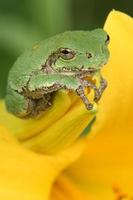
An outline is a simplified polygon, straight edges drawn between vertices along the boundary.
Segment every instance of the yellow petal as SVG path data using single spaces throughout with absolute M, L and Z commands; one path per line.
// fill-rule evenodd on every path
M 41 200 L 48 199 L 51 187 L 55 179 L 60 172 L 69 165 L 77 159 L 80 155 L 84 148 L 84 144 L 81 142 L 76 143 L 73 147 L 67 149 L 66 151 L 60 152 L 60 154 L 53 156 L 48 156 L 37 154 L 25 149 L 17 142 L 15 138 L 12 137 L 10 133 L 1 126 L 0 127 L 0 199 L 5 200 Z
M 93 134 L 97 134 L 93 140 L 88 140 L 88 148 L 84 156 L 77 162 L 74 165 L 67 173 L 71 178 L 78 188 L 88 194 L 89 198 L 87 199 L 96 200 L 107 200 L 120 199 L 120 195 L 123 195 L 123 199 L 131 200 L 133 197 L 133 104 L 133 40 L 133 19 L 125 14 L 117 11 L 112 11 L 107 18 L 105 25 L 105 29 L 109 34 L 111 39 L 109 49 L 110 47 L 111 58 L 104 72 L 104 76 L 108 81 L 108 88 L 102 98 L 96 122 L 92 129 Z
M 50 200 L 88 200 L 87 196 L 82 192 L 75 187 L 73 183 L 69 181 L 67 177 L 65 175 L 61 175 L 61 177 L 60 175 L 55 183 L 54 183 L 52 191 L 50 196 Z
M 4 101 L 1 100 L 0 103 L 1 112 L 0 113 L 0 123 L 7 127 L 10 131 L 16 137 L 21 140 L 34 136 L 37 133 L 35 132 L 40 132 L 48 127 L 63 116 L 67 111 L 71 104 L 71 100 L 67 94 L 68 93 L 63 92 L 61 93 L 59 93 L 55 100 L 55 101 L 52 108 L 49 112 L 45 112 L 43 116 L 40 121 L 40 118 L 24 120 L 18 118 L 9 113 L 7 113 L 7 110 L 6 110 Z M 58 113 L 57 111 L 58 109 Z
M 108 87 L 101 101 L 100 106 L 100 111 L 97 118 L 97 123 L 95 126 L 94 131 L 101 130 L 102 134 L 108 130 L 107 138 L 110 135 L 109 132 L 115 134 L 117 132 L 121 133 L 121 137 L 126 137 L 125 132 L 132 133 L 133 131 L 132 121 L 133 119 L 132 115 L 133 111 L 132 100 L 133 102 L 133 94 L 132 90 L 133 86 L 133 61 L 132 57 L 133 53 L 133 46 L 132 48 L 133 40 L 132 36 L 133 32 L 133 19 L 125 14 L 116 11 L 112 11 L 109 16 L 105 24 L 105 29 L 109 34 L 111 39 L 110 46 L 109 45 L 111 54 L 110 61 L 106 67 L 104 71 L 104 75 L 108 81 Z
M 37 118 L 26 120 L 19 119 L 8 113 L 7 112 L 3 101 L 0 102 L 1 110 L 0 119 L 0 123 L 6 126 L 11 132 L 14 135 L 20 140 L 23 145 L 35 151 L 49 153 L 54 153 L 67 147 L 75 141 L 80 135 L 84 129 L 92 120 L 95 115 L 97 110 L 97 106 L 95 105 L 93 111 L 88 111 L 85 107 L 83 103 L 76 95 L 69 93 L 65 91 L 60 91 L 56 96 L 53 105 L 50 110 L 44 112 L 43 116 Z

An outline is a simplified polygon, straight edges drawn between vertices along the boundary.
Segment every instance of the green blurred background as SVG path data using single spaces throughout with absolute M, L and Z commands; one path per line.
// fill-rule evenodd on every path
M 122 11 L 132 16 L 133 14 L 133 0 L 111 0 L 113 1 L 105 0 L 48 0 L 0 0 L 0 97 L 4 97 L 6 85 L 7 75 L 9 70 L 15 60 L 16 60 L 17 56 L 21 54 L 25 48 L 30 46 L 38 41 L 39 41 L 50 36 L 66 30 L 73 30 L 77 29 L 81 30 L 87 30 L 92 29 L 98 27 L 102 27 L 106 18 L 106 17 L 110 10 L 114 9 Z

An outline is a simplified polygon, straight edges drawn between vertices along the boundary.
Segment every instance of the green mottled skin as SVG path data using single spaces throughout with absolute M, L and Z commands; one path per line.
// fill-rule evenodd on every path
M 76 91 L 76 89 L 80 87 L 81 83 L 80 82 L 81 78 L 76 77 L 77 72 L 82 71 L 81 67 L 84 67 L 84 71 L 90 69 L 95 69 L 96 73 L 100 74 L 100 70 L 103 65 L 107 62 L 109 56 L 109 52 L 106 43 L 107 37 L 107 33 L 102 29 L 96 29 L 92 31 L 68 31 L 52 37 L 39 43 L 34 47 L 25 51 L 17 60 L 14 64 L 9 73 L 8 80 L 6 100 L 6 104 L 7 110 L 17 116 L 22 117 L 31 117 L 33 113 L 31 109 L 35 109 L 35 102 L 32 100 L 41 98 L 47 94 L 57 90 L 61 88 L 65 88 L 70 89 Z M 48 59 L 50 55 L 54 54 L 60 48 L 68 48 L 75 52 L 75 56 L 71 59 L 65 60 L 61 57 L 56 58 L 55 62 L 52 62 L 51 67 L 49 72 L 45 71 L 45 64 Z M 91 53 L 91 58 L 87 58 L 87 53 Z M 56 84 L 61 86 L 54 86 L 53 90 L 49 89 Z M 37 94 L 36 91 L 40 91 Z

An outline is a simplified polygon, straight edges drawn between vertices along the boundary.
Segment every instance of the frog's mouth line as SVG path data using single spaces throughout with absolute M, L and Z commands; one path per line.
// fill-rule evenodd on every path
M 98 70 L 99 69 L 92 68 L 86 69 L 82 67 L 81 68 L 77 68 L 73 69 L 64 67 L 61 69 L 56 70 L 61 74 L 66 75 L 75 75 L 85 77 L 94 75 Z

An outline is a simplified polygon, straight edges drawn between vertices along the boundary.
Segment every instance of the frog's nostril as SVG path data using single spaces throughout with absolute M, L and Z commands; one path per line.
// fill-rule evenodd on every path
M 90 53 L 86 53 L 87 58 L 91 58 L 92 56 L 92 54 Z

